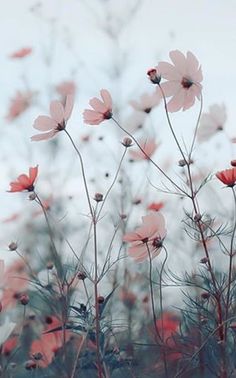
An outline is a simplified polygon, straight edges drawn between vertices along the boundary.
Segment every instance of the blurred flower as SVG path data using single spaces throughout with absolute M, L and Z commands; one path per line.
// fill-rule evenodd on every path
M 141 148 L 142 148 L 145 153 L 145 155 L 139 148 L 133 152 L 132 148 L 129 152 L 130 155 L 133 160 L 146 160 L 153 155 L 160 143 L 158 145 L 155 141 L 151 140 L 152 141 L 145 141 L 140 143 Z
M 3 275 L 1 271 L 2 268 L 0 268 L 1 277 L 0 284 L 0 288 L 2 292 L 0 299 L 3 309 L 14 307 L 17 303 L 21 293 L 25 292 L 28 286 L 29 281 L 29 277 L 26 271 L 25 263 L 21 260 L 17 260 L 12 263 L 5 271 Z
M 62 82 L 56 86 L 56 90 L 62 97 L 66 97 L 68 95 L 75 95 L 76 87 L 75 82 L 73 81 L 64 81 Z
M 5 356 L 9 356 L 11 353 L 16 347 L 18 342 L 18 337 L 16 336 L 14 336 L 5 341 L 3 345 L 2 346 L 2 352 Z
M 23 174 L 19 175 L 16 181 L 10 183 L 11 189 L 8 191 L 11 192 L 19 192 L 27 190 L 28 191 L 34 191 L 34 183 L 37 177 L 38 173 L 38 166 L 34 167 L 29 168 L 29 176 L 28 176 L 25 174 Z
M 225 105 L 224 104 L 220 105 L 215 104 L 209 107 L 209 113 L 203 113 L 201 118 L 197 136 L 199 142 L 207 141 L 211 137 L 218 131 L 222 131 L 227 118 Z
M 163 240 L 166 235 L 165 220 L 161 213 L 153 213 L 142 217 L 143 224 L 133 232 L 130 232 L 124 235 L 123 241 L 131 243 L 131 247 L 129 247 L 128 252 L 131 257 L 137 262 L 142 262 L 149 257 L 149 251 L 152 258 L 156 257 L 160 253 L 162 245 Z
M 0 346 L 6 341 L 14 329 L 16 325 L 16 323 L 10 321 L 9 317 L 6 317 L 4 322 L 1 326 L 0 324 Z
M 153 202 L 146 208 L 149 210 L 158 211 L 164 207 L 164 203 L 162 202 Z
M 41 356 L 41 358 L 36 360 L 39 367 L 46 368 L 52 361 L 54 357 L 56 352 L 62 347 L 63 343 L 63 330 L 53 331 L 55 329 L 61 327 L 62 329 L 62 322 L 55 317 L 50 317 L 50 322 L 43 331 L 39 339 L 34 340 L 31 345 L 30 351 L 31 357 Z M 65 332 L 65 338 L 66 342 L 70 339 L 71 334 L 67 329 Z
M 167 106 L 168 111 L 175 112 L 181 109 L 186 110 L 193 106 L 195 102 L 195 97 L 200 98 L 202 87 L 200 83 L 203 80 L 201 68 L 197 59 L 191 52 L 187 52 L 187 58 L 179 50 L 175 50 L 168 53 L 174 65 L 166 62 L 160 62 L 157 68 L 161 76 L 168 81 L 161 84 L 162 88 L 166 97 L 172 97 Z
M 12 53 L 9 57 L 13 59 L 16 59 L 23 58 L 31 54 L 32 52 L 32 48 L 28 47 L 23 47 L 25 48 L 22 48 Z
M 119 296 L 121 300 L 127 308 L 132 309 L 134 306 L 137 299 L 137 297 L 133 292 L 128 290 L 127 288 L 123 287 L 120 291 Z
M 35 141 L 47 140 L 53 137 L 60 131 L 64 130 L 73 110 L 74 100 L 74 95 L 68 95 L 66 99 L 65 107 L 61 102 L 57 101 L 52 101 L 50 105 L 50 116 L 39 116 L 35 121 L 33 127 L 38 130 L 43 131 L 43 133 L 32 136 L 30 140 Z
M 84 123 L 92 125 L 97 125 L 104 121 L 105 120 L 110 119 L 112 116 L 112 99 L 110 94 L 107 90 L 103 89 L 99 92 L 102 98 L 102 102 L 100 99 L 96 98 L 92 98 L 89 102 L 90 106 L 95 110 L 86 109 L 84 110 L 83 115 L 84 119 Z
M 157 92 L 155 92 L 151 94 L 147 93 L 143 93 L 145 94 L 141 95 L 140 100 L 139 102 L 135 101 L 130 101 L 130 104 L 134 109 L 145 112 L 146 113 L 150 113 L 152 109 L 160 103 L 161 99 L 161 97 L 159 93 Z
M 230 187 L 233 187 L 236 183 L 236 169 L 235 167 L 233 168 L 224 170 L 216 173 L 216 176 L 221 182 Z
M 11 103 L 7 114 L 6 117 L 7 120 L 11 121 L 18 117 L 31 105 L 31 101 L 33 96 L 33 93 L 29 91 L 22 93 L 24 92 L 17 91 L 16 96 L 11 99 Z
M 181 353 L 175 350 L 180 348 L 176 348 L 176 343 L 173 337 L 177 332 L 179 328 L 180 322 L 176 315 L 172 313 L 168 312 L 164 312 L 161 318 L 156 321 L 157 327 L 159 329 L 161 336 L 163 333 L 163 340 L 166 345 L 166 347 L 168 347 L 167 351 L 168 355 L 168 359 L 173 360 L 179 359 L 181 357 Z M 171 350 L 172 348 L 173 352 Z
M 19 213 L 13 213 L 12 215 L 4 219 L 3 222 L 4 223 L 12 222 L 20 218 L 21 216 L 21 214 Z
M 123 124 L 124 124 L 124 128 L 130 132 L 131 133 L 132 133 L 143 127 L 147 116 L 147 113 L 146 113 L 142 111 L 133 111 L 125 120 Z

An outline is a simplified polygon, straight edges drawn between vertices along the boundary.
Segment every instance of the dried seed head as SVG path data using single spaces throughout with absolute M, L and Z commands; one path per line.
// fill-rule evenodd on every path
M 194 217 L 194 221 L 197 222 L 199 222 L 200 221 L 202 217 L 200 213 L 197 213 Z

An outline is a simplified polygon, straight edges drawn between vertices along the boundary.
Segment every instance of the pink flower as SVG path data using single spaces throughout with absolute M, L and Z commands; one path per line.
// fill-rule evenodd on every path
M 28 191 L 34 191 L 34 183 L 37 177 L 38 173 L 38 166 L 34 167 L 29 168 L 29 175 L 23 174 L 19 175 L 16 181 L 10 183 L 11 189 L 8 191 L 11 192 L 19 192 L 27 190 Z
M 151 94 L 147 93 L 143 93 L 145 94 L 141 95 L 140 100 L 139 102 L 135 101 L 130 101 L 130 104 L 134 109 L 145 112 L 146 113 L 150 113 L 152 109 L 160 103 L 161 99 L 161 97 L 159 93 L 155 92 Z
M 51 117 L 47 116 L 39 116 L 35 121 L 33 127 L 38 130 L 43 131 L 43 133 L 32 136 L 30 140 L 35 141 L 47 140 L 53 137 L 60 131 L 64 130 L 73 110 L 74 100 L 74 95 L 67 95 L 65 106 L 63 106 L 61 102 L 57 101 L 52 101 L 50 105 L 50 113 Z
M 56 86 L 56 91 L 62 96 L 62 100 L 64 100 L 65 99 L 67 95 L 75 95 L 76 87 L 75 83 L 72 81 L 65 81 Z
M 103 89 L 100 92 L 102 98 L 102 102 L 100 99 L 96 98 L 92 98 L 89 102 L 90 106 L 95 110 L 87 109 L 85 109 L 83 113 L 84 121 L 84 123 L 92 125 L 97 125 L 104 121 L 105 120 L 110 119 L 112 116 L 112 99 L 110 94 L 107 90 Z
M 207 141 L 211 137 L 216 133 L 223 130 L 227 117 L 226 113 L 226 109 L 224 104 L 220 105 L 215 104 L 209 107 L 209 112 L 207 113 L 203 113 L 201 119 L 199 128 L 198 133 L 198 141 L 201 142 Z
M 129 255 L 137 262 L 142 262 L 149 258 L 149 251 L 152 258 L 156 257 L 160 253 L 163 241 L 166 235 L 165 220 L 162 214 L 154 212 L 141 218 L 143 223 L 143 224 L 133 232 L 128 233 L 123 237 L 123 241 L 131 243 L 131 245 L 128 250 Z
M 158 211 L 164 207 L 164 203 L 162 202 L 152 202 L 147 208 L 148 210 L 157 211 Z
M 236 184 L 236 167 L 233 167 L 233 168 L 222 171 L 216 173 L 216 177 L 223 183 L 229 187 L 234 187 Z
M 23 58 L 31 54 L 32 52 L 32 48 L 28 47 L 23 47 L 25 48 L 22 48 L 14 52 L 10 55 L 10 58 L 15 59 Z
M 187 52 L 187 58 L 179 50 L 175 50 L 168 53 L 173 63 L 173 64 L 165 62 L 160 62 L 157 67 L 158 72 L 161 74 L 162 78 L 168 80 L 161 85 L 162 88 L 166 97 L 172 96 L 171 100 L 168 103 L 167 107 L 169 112 L 175 112 L 181 109 L 186 110 L 193 106 L 195 102 L 195 97 L 200 98 L 202 87 L 200 83 L 203 80 L 201 68 L 197 59 L 191 52 Z
M 129 152 L 130 155 L 133 160 L 146 160 L 153 155 L 160 143 L 158 145 L 155 141 L 151 140 L 152 141 L 145 141 L 140 143 L 141 148 L 142 148 L 145 153 L 145 155 L 139 148 L 133 152 L 132 148 Z
M 16 97 L 12 98 L 8 113 L 6 117 L 9 121 L 11 121 L 16 118 L 18 117 L 30 106 L 33 95 L 33 93 L 31 92 L 27 92 L 23 93 L 19 91 L 18 91 L 15 96 Z

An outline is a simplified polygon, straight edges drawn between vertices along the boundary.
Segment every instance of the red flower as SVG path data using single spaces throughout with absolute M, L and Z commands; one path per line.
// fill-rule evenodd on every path
M 153 202 L 146 208 L 149 210 L 158 211 L 164 207 L 164 203 L 162 202 Z
M 89 102 L 90 106 L 94 109 L 93 110 L 89 109 L 85 109 L 83 113 L 84 121 L 84 123 L 92 125 L 97 125 L 104 121 L 105 120 L 110 119 L 112 116 L 112 99 L 110 94 L 107 90 L 103 89 L 100 92 L 102 98 L 102 102 L 100 99 L 96 98 L 92 98 Z
M 222 182 L 229 187 L 233 187 L 236 183 L 236 167 L 233 168 L 224 170 L 216 173 L 216 177 Z
M 10 55 L 10 58 L 16 59 L 21 58 L 23 58 L 31 54 L 32 52 L 32 48 L 28 47 L 23 47 L 25 48 L 22 48 L 16 51 Z
M 37 177 L 38 173 L 38 166 L 34 167 L 29 168 L 29 176 L 28 176 L 25 174 L 23 174 L 19 175 L 16 181 L 10 183 L 11 189 L 8 191 L 11 192 L 19 192 L 27 190 L 28 191 L 34 191 L 34 183 Z

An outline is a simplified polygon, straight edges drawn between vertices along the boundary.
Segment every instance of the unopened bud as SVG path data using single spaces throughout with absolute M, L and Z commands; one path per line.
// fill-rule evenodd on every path
M 9 250 L 13 251 L 17 250 L 18 246 L 16 242 L 11 242 L 8 246 Z
M 29 303 L 29 296 L 26 294 L 22 294 L 19 299 L 20 303 L 25 306 L 26 305 Z
M 132 139 L 128 137 L 125 137 L 122 142 L 122 145 L 125 147 L 130 147 L 132 144 Z
M 197 213 L 194 217 L 194 221 L 197 222 L 199 222 L 200 221 L 202 217 L 200 213 Z
M 210 295 L 208 292 L 204 292 L 201 294 L 201 298 L 205 300 L 209 299 Z
M 103 194 L 99 193 L 95 193 L 94 199 L 96 202 L 100 202 L 103 201 Z
M 48 261 L 46 266 L 48 270 L 52 270 L 54 266 L 53 262 L 49 261 L 49 263 Z
M 34 201 L 36 198 L 36 194 L 35 193 L 31 193 L 28 198 L 30 199 L 28 200 Z
M 161 80 L 161 76 L 158 72 L 156 68 L 152 68 L 147 71 L 147 74 L 150 80 L 153 84 L 159 84 Z
M 180 167 L 184 167 L 186 165 L 186 161 L 184 159 L 180 159 L 178 163 L 178 164 Z
M 230 164 L 232 165 L 230 166 L 236 167 L 236 159 L 234 160 L 232 160 Z
M 100 304 L 104 303 L 104 299 L 105 300 L 103 296 L 100 296 L 97 298 L 97 302 Z
M 79 272 L 77 276 L 78 278 L 79 279 L 83 281 L 87 278 L 87 277 L 86 273 L 81 271 L 82 272 Z
M 209 260 L 207 259 L 209 258 L 205 257 L 201 259 L 200 262 L 200 263 L 205 264 L 207 264 Z

